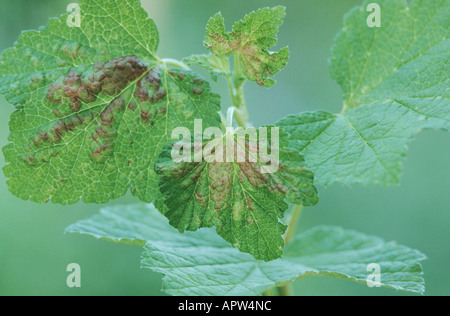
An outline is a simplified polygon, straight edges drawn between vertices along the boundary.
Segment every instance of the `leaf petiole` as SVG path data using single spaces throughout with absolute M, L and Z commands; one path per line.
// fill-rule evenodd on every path
M 228 76 L 226 77 L 233 106 L 235 107 L 234 113 L 234 117 L 236 121 L 240 127 L 247 127 L 249 118 L 245 99 L 244 90 L 244 86 L 246 79 L 242 72 L 240 68 L 239 60 L 239 56 L 235 53 L 234 59 L 235 63 L 232 77 Z
M 178 68 L 187 70 L 191 70 L 191 68 L 184 63 L 178 60 L 170 58 L 165 58 L 160 60 L 160 62 L 166 66 L 172 66 Z

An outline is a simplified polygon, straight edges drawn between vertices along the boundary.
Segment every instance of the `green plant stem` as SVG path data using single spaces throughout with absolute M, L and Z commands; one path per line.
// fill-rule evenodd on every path
M 269 288 L 267 289 L 263 292 L 262 296 L 273 296 L 272 291 L 273 288 Z
M 242 73 L 240 68 L 239 59 L 237 53 L 234 58 L 235 62 L 234 71 L 232 77 L 228 76 L 226 78 L 228 85 L 233 107 L 235 108 L 234 113 L 234 117 L 237 123 L 241 127 L 247 127 L 249 118 L 245 99 L 244 92 L 244 85 L 246 81 L 245 77 Z
M 231 117 L 234 117 L 239 126 L 244 128 L 248 126 L 248 113 L 244 93 L 244 86 L 246 79 L 241 71 L 239 61 L 239 55 L 235 53 L 234 60 L 235 63 L 233 76 L 226 77 L 233 106 L 228 111 L 226 126 L 232 125 L 231 121 Z M 289 221 L 288 228 L 285 238 L 286 245 L 292 238 L 294 236 L 296 225 L 300 216 L 302 211 L 302 205 L 296 205 Z M 277 290 L 280 296 L 293 296 L 293 291 L 291 283 L 284 286 L 277 287 Z M 262 295 L 272 295 L 272 289 L 268 289 Z
M 178 60 L 169 58 L 164 58 L 166 59 L 161 59 L 160 62 L 167 66 L 172 66 L 178 68 L 188 70 L 192 70 L 186 64 Z
M 293 296 L 293 290 L 291 284 L 288 284 L 288 285 L 280 287 L 277 287 L 278 292 L 280 296 Z
M 285 237 L 285 244 L 288 244 L 295 234 L 296 227 L 300 216 L 302 212 L 303 206 L 301 205 L 296 205 L 293 211 L 288 224 L 288 228 Z M 293 294 L 292 283 L 286 285 L 285 286 L 277 287 L 278 292 L 280 296 L 292 296 Z
M 288 228 L 285 237 L 285 243 L 287 244 L 291 240 L 295 233 L 296 228 L 298 221 L 303 209 L 303 206 L 301 205 L 296 205 L 292 213 L 291 217 L 289 221 Z

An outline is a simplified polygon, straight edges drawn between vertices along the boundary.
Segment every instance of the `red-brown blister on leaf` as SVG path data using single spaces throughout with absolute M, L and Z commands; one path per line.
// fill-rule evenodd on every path
M 89 56 L 88 48 L 85 47 L 78 43 L 68 41 L 63 44 L 62 45 L 60 49 L 62 53 L 66 56 L 71 59 L 78 59 L 83 58 Z
M 254 211 L 253 205 L 253 201 L 250 196 L 246 195 L 247 204 L 250 211 Z
M 182 81 L 186 78 L 186 73 L 183 72 L 179 72 L 178 75 L 178 79 Z
M 136 99 L 140 101 L 144 102 L 149 100 L 149 92 L 147 88 L 145 86 L 142 80 L 141 78 L 141 80 L 137 82 L 135 94 Z
M 59 80 L 49 85 L 48 89 L 47 98 L 50 103 L 52 103 L 57 104 L 62 102 L 64 96 L 63 89 L 63 78 L 60 78 Z
M 26 148 L 26 152 L 33 152 L 33 159 L 27 158 L 27 161 L 30 166 L 36 165 L 37 162 L 46 162 L 50 160 L 50 158 L 58 155 L 58 151 L 51 146 L 54 144 L 60 143 L 65 135 L 76 130 L 80 126 L 81 126 L 93 120 L 93 113 L 80 113 L 82 114 L 77 114 L 64 118 L 59 119 L 56 121 L 41 129 L 30 139 Z
M 135 96 L 138 100 L 143 101 L 147 101 L 155 103 L 166 97 L 167 94 L 164 88 L 161 84 L 160 70 L 156 67 L 154 67 L 140 80 L 137 83 L 136 87 Z
M 57 150 L 53 148 L 43 148 L 43 149 L 31 152 L 29 151 L 32 151 L 32 148 L 27 148 L 26 152 L 30 152 L 30 153 L 21 156 L 22 160 L 27 166 L 34 167 L 40 164 L 48 162 L 52 157 L 56 157 L 59 154 Z
M 22 155 L 21 157 L 23 162 L 30 166 L 35 166 L 36 164 L 36 159 L 35 155 L 31 154 L 27 154 L 29 155 Z
M 166 93 L 165 89 L 159 89 L 159 90 L 155 92 L 154 99 L 155 104 L 157 102 L 158 102 L 163 99 L 167 96 L 167 91 Z
M 138 106 L 136 102 L 134 101 L 130 101 L 127 107 L 127 109 L 133 112 L 137 109 Z
M 59 109 L 54 109 L 53 111 L 53 115 L 54 114 L 56 118 L 61 118 L 65 116 Z
M 161 84 L 160 71 L 156 66 L 150 70 L 144 77 L 137 82 L 135 91 L 134 96 L 139 103 L 139 107 L 141 112 L 140 117 L 142 121 L 152 126 L 154 125 L 157 117 L 158 116 L 166 113 L 166 105 L 162 105 L 158 104 L 161 100 L 163 100 L 167 97 L 167 93 L 165 89 Z
M 233 181 L 233 164 L 224 162 L 225 163 L 211 163 L 209 166 L 209 171 L 208 176 L 209 176 L 211 192 L 210 194 L 210 198 L 214 203 L 214 210 L 219 211 L 230 206 L 231 200 L 231 196 Z
M 38 134 L 34 136 L 33 140 L 33 144 L 37 147 L 39 147 L 43 141 L 43 140 L 40 136 L 39 134 Z
M 203 88 L 198 86 L 195 86 L 192 88 L 192 92 L 196 95 L 200 95 L 204 92 Z
M 191 83 L 192 84 L 192 88 L 191 90 L 195 95 L 199 95 L 203 94 L 205 89 L 204 88 L 205 81 L 201 78 L 197 77 L 198 78 L 194 78 Z
M 45 75 L 43 75 L 39 73 L 35 74 L 30 77 L 30 82 L 32 87 L 38 89 L 36 88 L 40 88 L 43 82 L 45 82 Z
M 113 122 L 115 118 L 114 116 L 114 112 L 111 106 L 109 104 L 101 114 L 101 124 L 107 126 L 112 125 Z
M 113 146 L 113 144 L 111 143 L 107 143 L 101 145 L 94 150 L 91 155 L 93 161 L 96 162 L 104 162 L 106 159 L 106 157 L 110 156 L 112 152 Z
M 289 190 L 288 188 L 279 177 L 271 177 L 268 189 L 272 192 L 274 192 L 278 191 L 284 194 L 287 194 Z M 297 191 L 299 190 L 294 187 L 293 186 L 290 190 L 299 192 Z
M 241 182 L 246 181 L 243 179 L 247 179 L 250 183 L 252 185 L 256 187 L 260 187 L 266 184 L 266 177 L 260 172 L 260 168 L 259 164 L 251 162 L 245 162 L 241 163 L 238 163 L 239 167 L 241 171 L 239 174 L 239 181 Z
M 100 123 L 95 130 L 91 135 L 92 140 L 94 141 L 94 145 L 92 149 L 91 156 L 93 161 L 98 162 L 103 162 L 106 158 L 112 154 L 114 147 L 114 138 L 118 135 L 113 125 L 117 120 L 118 116 L 122 114 L 125 109 L 125 101 L 123 97 L 118 97 L 111 102 L 100 114 Z
M 90 103 L 95 101 L 100 93 L 108 95 L 116 95 L 123 91 L 127 86 L 139 78 L 147 71 L 147 67 L 140 59 L 135 56 L 127 56 L 110 60 L 105 63 L 101 62 L 97 62 L 88 70 L 81 72 L 76 69 L 72 69 L 66 77 L 58 79 L 57 81 L 49 85 L 48 89 L 47 98 L 51 103 L 58 104 L 67 99 L 68 104 L 72 112 L 78 112 L 84 103 Z
M 201 191 L 203 187 L 202 186 L 198 186 L 197 191 L 196 191 L 194 196 L 196 200 L 202 208 L 206 208 L 208 207 L 209 195 L 205 194 Z
M 197 185 L 194 193 L 194 197 L 197 202 L 200 206 L 201 207 L 205 209 L 208 208 L 209 201 L 210 197 L 209 184 L 209 179 L 207 175 L 203 172 L 203 167 L 200 172 L 196 170 L 194 173 L 198 173 L 198 175 L 194 178 L 189 179 L 198 183 L 198 185 Z M 201 221 L 202 220 L 198 219 L 197 220 L 201 222 Z M 193 184 L 188 184 L 191 185 Z
M 212 40 L 207 43 L 207 48 L 210 49 L 213 54 L 221 55 L 220 54 L 221 50 L 222 50 L 227 47 L 226 46 L 226 45 L 230 45 L 229 42 L 228 38 L 224 37 L 222 34 L 216 33 L 211 33 L 213 34 L 209 34 L 209 36 Z M 219 45 L 215 44 L 219 42 Z
M 59 105 L 52 112 L 58 120 L 51 124 L 45 132 L 40 132 L 31 139 L 29 147 L 37 148 L 41 147 L 46 143 L 59 143 L 67 133 L 74 131 L 78 126 L 87 124 L 95 120 L 93 125 L 95 130 L 91 134 L 91 155 L 93 160 L 97 162 L 104 161 L 107 156 L 111 154 L 114 147 L 114 138 L 117 134 L 113 126 L 120 114 L 127 108 L 133 111 L 139 106 L 133 100 L 126 106 L 124 97 L 117 97 L 100 112 L 93 107 L 80 112 L 82 105 L 96 101 L 100 93 L 112 96 L 121 94 L 128 86 L 134 83 L 148 71 L 148 66 L 135 56 L 127 56 L 110 60 L 106 62 L 96 62 L 91 68 L 83 70 L 75 69 L 70 70 L 66 77 L 62 77 L 48 86 L 47 99 L 50 103 Z M 152 98 L 161 99 L 167 95 L 160 86 L 159 70 L 153 69 L 143 79 L 138 81 L 137 88 L 139 92 L 139 83 L 144 88 L 152 87 Z M 80 52 L 80 47 L 65 46 L 65 52 L 69 54 L 72 48 Z M 142 94 L 139 99 L 146 98 L 145 92 L 142 88 Z M 68 104 L 68 110 L 65 109 Z

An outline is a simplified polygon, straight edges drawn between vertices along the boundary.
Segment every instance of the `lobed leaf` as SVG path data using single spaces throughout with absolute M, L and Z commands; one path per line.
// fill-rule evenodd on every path
M 275 82 L 274 80 L 269 78 L 277 73 L 285 67 L 289 59 L 289 49 L 286 47 L 277 52 L 268 51 L 278 42 L 276 36 L 285 16 L 285 8 L 281 6 L 271 8 L 264 8 L 249 14 L 242 20 L 235 23 L 231 32 L 226 32 L 225 28 L 224 19 L 220 12 L 210 19 L 206 28 L 207 33 L 205 41 L 206 45 L 214 55 L 221 56 L 230 56 L 234 54 L 238 59 L 240 67 L 248 79 L 256 82 L 260 85 L 266 87 L 272 86 Z
M 368 1 L 348 14 L 344 21 L 344 28 L 335 41 L 330 66 L 331 74 L 341 86 L 344 94 L 344 110 L 338 115 L 320 111 L 288 116 L 277 123 L 290 137 L 291 144 L 303 152 L 307 164 L 314 172 L 318 183 L 328 185 L 337 182 L 349 185 L 358 183 L 389 185 L 398 184 L 408 145 L 420 129 L 450 129 L 450 123 L 450 40 L 448 36 L 450 13 L 450 0 L 379 1 L 382 12 L 382 28 L 369 28 L 366 23 Z
M 210 229 L 203 229 L 195 233 L 187 232 L 182 235 L 169 225 L 166 219 L 150 205 L 135 205 L 102 209 L 101 214 L 68 227 L 66 231 L 70 233 L 80 233 L 117 242 L 132 243 L 141 245 L 146 243 L 145 249 L 141 263 L 143 267 L 164 274 L 163 283 L 163 290 L 172 295 L 259 295 L 267 288 L 278 285 L 284 285 L 297 279 L 315 275 L 321 275 L 365 283 L 372 272 L 367 266 L 372 263 L 378 263 L 381 268 L 381 286 L 409 292 L 424 293 L 424 283 L 421 263 L 426 257 L 418 251 L 357 232 L 336 227 L 320 226 L 297 235 L 286 248 L 282 259 L 269 262 L 261 262 L 233 248 Z
M 41 203 L 49 201 L 64 204 L 76 203 L 79 199 L 91 203 L 101 203 L 122 196 L 129 190 L 143 201 L 149 202 L 159 197 L 158 180 L 153 168 L 154 163 L 172 130 L 182 125 L 192 129 L 194 119 L 203 119 L 204 126 L 215 126 L 219 124 L 220 97 L 212 92 L 208 84 L 193 72 L 167 67 L 157 58 L 158 31 L 138 0 L 115 1 L 111 0 L 81 0 L 82 19 L 80 28 L 66 26 L 67 13 L 58 19 L 51 19 L 47 26 L 37 31 L 23 32 L 14 47 L 3 52 L 0 61 L 0 91 L 18 110 L 11 115 L 9 144 L 3 150 L 7 164 L 4 170 L 10 191 L 19 197 Z
M 259 153 L 252 151 L 250 143 L 239 143 L 236 135 L 244 129 L 238 129 L 232 136 L 235 142 L 232 162 L 225 159 L 232 147 L 227 145 L 228 137 L 219 135 L 214 139 L 203 144 L 203 150 L 209 146 L 214 148 L 210 154 L 204 154 L 200 162 L 195 162 L 195 147 L 199 146 L 193 143 L 190 162 L 175 162 L 172 156 L 174 146 L 170 144 L 164 148 L 155 166 L 157 173 L 161 175 L 160 188 L 168 211 L 164 214 L 169 218 L 170 224 L 182 232 L 186 230 L 194 231 L 202 227 L 216 227 L 217 233 L 240 250 L 252 254 L 255 258 L 268 261 L 280 257 L 285 243 L 282 236 L 287 227 L 279 221 L 288 205 L 283 201 L 287 198 L 290 202 L 308 206 L 315 205 L 318 201 L 317 191 L 313 184 L 313 174 L 304 166 L 302 157 L 284 149 L 280 153 L 275 162 L 269 163 L 266 159 L 262 160 L 261 145 L 265 140 L 259 139 Z M 239 161 L 238 149 L 241 145 L 244 153 Z M 217 159 L 216 153 L 221 159 Z
M 183 62 L 190 66 L 198 66 L 207 70 L 210 74 L 212 79 L 215 81 L 221 76 L 230 76 L 231 74 L 230 70 L 229 61 L 227 57 L 210 54 L 206 55 L 193 55 L 189 57 L 183 59 Z

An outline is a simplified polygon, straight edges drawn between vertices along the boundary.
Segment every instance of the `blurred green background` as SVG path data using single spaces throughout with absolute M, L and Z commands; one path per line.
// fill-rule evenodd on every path
M 99 241 L 81 236 L 64 234 L 65 227 L 78 220 L 89 217 L 97 212 L 100 206 L 79 203 L 73 206 L 39 205 L 20 200 L 9 193 L 3 173 L 0 176 L 0 295 L 161 295 L 161 276 L 139 268 L 141 249 Z M 340 87 L 329 77 L 328 60 L 333 39 L 341 27 L 343 15 L 363 0 L 275 0 L 233 0 L 221 1 L 199 0 L 143 0 L 143 5 L 158 25 L 161 40 L 159 54 L 163 57 L 180 58 L 195 53 L 205 53 L 202 44 L 205 26 L 210 16 L 219 11 L 225 16 L 228 26 L 248 12 L 261 7 L 282 4 L 287 7 L 287 17 L 279 35 L 279 48 L 290 45 L 291 59 L 289 66 L 276 77 L 278 84 L 269 90 L 249 83 L 246 89 L 251 121 L 256 125 L 271 123 L 288 114 L 318 109 L 340 112 L 342 101 Z M 335 185 L 328 188 L 320 188 L 321 203 L 303 213 L 298 230 L 304 230 L 318 224 L 338 225 L 395 241 L 424 252 L 429 258 L 424 264 L 428 295 L 450 295 L 450 209 L 450 134 L 443 131 L 427 131 L 418 134 L 406 160 L 401 186 L 388 188 L 346 187 Z M 70 0 L 0 0 L 0 51 L 12 46 L 22 30 L 33 29 L 46 24 L 49 17 L 57 16 L 64 12 Z M 312 277 L 294 283 L 297 295 L 403 295 L 395 290 L 370 288 L 353 282 L 321 277 Z M 14 108 L 0 96 L 0 143 L 2 147 L 7 144 L 8 118 Z M 80 264 L 82 271 L 82 288 L 74 289 L 66 287 L 67 265 L 73 262 Z M 129 195 L 109 204 L 119 204 L 139 202 Z M 219 92 L 226 92 L 222 83 L 213 87 Z M 224 107 L 230 103 L 226 96 L 223 100 Z M 0 165 L 4 167 L 4 160 L 1 154 Z

